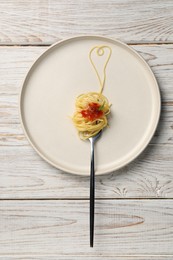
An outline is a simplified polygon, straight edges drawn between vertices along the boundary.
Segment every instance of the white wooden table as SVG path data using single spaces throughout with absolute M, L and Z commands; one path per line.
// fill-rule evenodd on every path
M 108 259 L 125 260 L 173 260 L 173 254 L 173 0 L 167 0 L 87 0 L 41 0 L 30 1 L 0 0 L 0 7 L 0 147 L 0 259 L 44 259 L 73 260 L 77 259 L 88 260 Z M 48 46 L 56 41 L 72 36 L 94 34 L 108 36 L 122 40 L 130 45 L 141 54 L 151 67 L 159 83 L 162 96 L 162 111 L 159 126 L 154 137 L 148 147 L 135 161 L 119 171 L 103 176 L 96 177 L 96 214 L 95 247 L 89 248 L 89 231 L 88 227 L 89 201 L 89 178 L 70 175 L 57 170 L 41 159 L 29 145 L 23 133 L 19 122 L 18 107 L 18 93 L 23 78 L 33 62 Z

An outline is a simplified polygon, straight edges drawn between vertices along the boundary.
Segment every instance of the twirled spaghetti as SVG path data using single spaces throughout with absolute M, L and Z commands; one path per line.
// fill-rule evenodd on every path
M 76 98 L 75 108 L 76 108 L 75 112 L 72 118 L 74 124 L 78 131 L 80 138 L 84 140 L 89 138 L 92 136 L 96 135 L 97 133 L 108 125 L 107 115 L 110 113 L 110 105 L 107 98 L 102 94 L 106 78 L 106 67 L 110 58 L 112 51 L 110 47 L 108 46 L 103 45 L 101 46 L 97 46 L 93 47 L 90 51 L 89 56 L 91 63 L 93 66 L 99 81 L 100 87 L 100 91 L 98 92 L 91 92 L 84 94 L 81 95 Z M 109 51 L 108 56 L 104 65 L 103 73 L 104 73 L 103 77 L 103 81 L 102 81 L 100 76 L 94 63 L 91 56 L 94 50 L 96 50 L 97 55 L 100 56 L 104 55 L 105 51 L 103 50 L 107 48 Z

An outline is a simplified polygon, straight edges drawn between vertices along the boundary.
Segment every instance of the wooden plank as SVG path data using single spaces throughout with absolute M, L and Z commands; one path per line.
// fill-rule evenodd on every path
M 30 146 L 19 146 L 15 147 L 11 146 L 5 146 L 0 148 L 0 199 L 11 199 L 46 198 L 44 199 L 52 198 L 63 199 L 82 198 L 89 199 L 89 177 L 72 175 L 62 172 L 51 166 L 39 157 Z M 125 167 L 115 172 L 105 175 L 96 177 L 96 197 L 99 198 L 173 198 L 173 165 L 172 161 L 173 157 L 173 146 L 157 145 L 150 145 L 136 160 Z
M 47 49 L 47 47 L 0 47 L 0 75 L 1 79 L 0 88 L 0 94 L 6 95 L 10 94 L 11 95 L 18 94 L 24 78 L 30 67 L 37 57 Z M 167 45 L 131 45 L 131 47 L 138 51 L 148 63 L 151 67 L 157 79 L 160 86 L 162 97 L 164 101 L 173 101 L 173 91 L 172 87 L 173 77 L 173 65 L 172 58 L 173 48 L 173 44 Z M 5 76 L 8 75 L 8 77 Z
M 154 73 L 160 88 L 161 93 L 162 101 L 172 101 L 173 99 L 173 90 L 172 86 L 173 74 L 173 65 L 172 56 L 173 50 L 173 46 L 172 44 L 170 45 L 164 45 L 160 46 L 156 45 L 147 46 L 139 45 L 132 46 L 147 62 L 151 68 L 153 72 Z
M 93 256 L 114 256 L 153 255 L 168 255 L 173 254 L 173 249 L 172 245 L 173 239 L 173 205 L 171 200 L 141 200 L 110 200 L 96 201 L 95 228 L 95 244 L 94 248 L 89 248 L 89 205 L 88 201 L 62 201 L 0 201 L 0 213 L 1 217 L 0 228 L 0 254 L 19 255 L 25 254 L 29 255 L 46 254 L 70 256 L 78 256 L 82 255 Z
M 18 94 L 22 84 L 25 76 L 33 62 L 37 59 L 39 55 L 44 52 L 47 48 L 48 47 L 2 47 L 1 45 L 0 50 L 0 75 L 1 79 L 0 88 L 0 93 L 1 95 L 6 94 L 15 95 L 13 94 Z M 5 76 L 8 75 L 8 77 Z
M 124 40 L 126 42 L 138 42 L 142 43 L 147 42 L 173 42 L 172 26 L 173 18 L 172 19 L 173 8 L 173 4 L 172 0 L 142 1 L 130 0 L 109 0 L 109 2 L 103 0 L 95 1 L 90 0 L 86 1 L 79 1 L 72 0 L 68 3 L 64 0 L 58 1 L 54 0 L 48 1 L 49 0 L 39 1 L 41 0 L 32 1 L 26 0 L 24 5 L 22 1 L 8 0 L 1 0 L 0 5 L 0 22 L 1 26 L 0 39 L 0 44 L 49 44 L 66 37 L 82 34 L 84 35 L 93 34 L 97 34 L 114 37 Z

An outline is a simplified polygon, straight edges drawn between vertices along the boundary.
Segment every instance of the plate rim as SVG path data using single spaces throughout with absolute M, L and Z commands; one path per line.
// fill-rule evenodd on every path
M 42 56 L 57 45 L 73 40 L 77 39 L 81 39 L 98 38 L 102 40 L 108 41 L 112 41 L 113 43 L 117 43 L 121 46 L 126 47 L 124 48 L 128 49 L 138 57 L 140 61 L 142 61 L 149 71 L 156 86 L 157 87 L 158 107 L 157 115 L 155 117 L 155 124 L 154 124 L 149 136 L 135 155 L 131 157 L 127 160 L 116 167 L 112 167 L 111 169 L 106 170 L 96 173 L 97 176 L 102 175 L 108 174 L 112 172 L 116 171 L 126 166 L 133 161 L 146 149 L 154 135 L 159 123 L 161 112 L 161 92 L 159 86 L 159 85 L 153 72 L 151 68 L 147 62 L 139 53 L 126 43 L 122 42 L 122 41 L 115 38 L 104 36 L 92 34 L 93 35 L 79 35 L 71 37 L 66 38 L 59 41 L 57 41 L 48 47 L 48 48 L 35 58 L 31 65 L 28 69 L 23 79 L 19 90 L 18 103 L 18 111 L 20 124 L 25 135 L 28 141 L 31 146 L 37 153 L 41 158 L 52 166 L 61 171 L 75 175 L 80 176 L 89 176 L 89 171 L 88 174 L 82 173 L 81 175 L 79 172 L 75 171 L 71 171 L 63 167 L 59 166 L 44 155 L 39 150 L 34 144 L 31 139 L 25 127 L 24 122 L 22 115 L 22 97 L 26 80 L 32 69 L 35 65 L 42 57 Z

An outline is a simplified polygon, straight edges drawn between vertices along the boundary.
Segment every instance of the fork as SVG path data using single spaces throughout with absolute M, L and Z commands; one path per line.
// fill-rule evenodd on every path
M 95 199 L 95 173 L 94 156 L 94 146 L 96 141 L 100 138 L 102 131 L 101 129 L 96 135 L 89 138 L 89 140 L 91 144 L 91 157 L 90 174 L 90 247 L 93 247 L 94 243 L 94 217 Z

